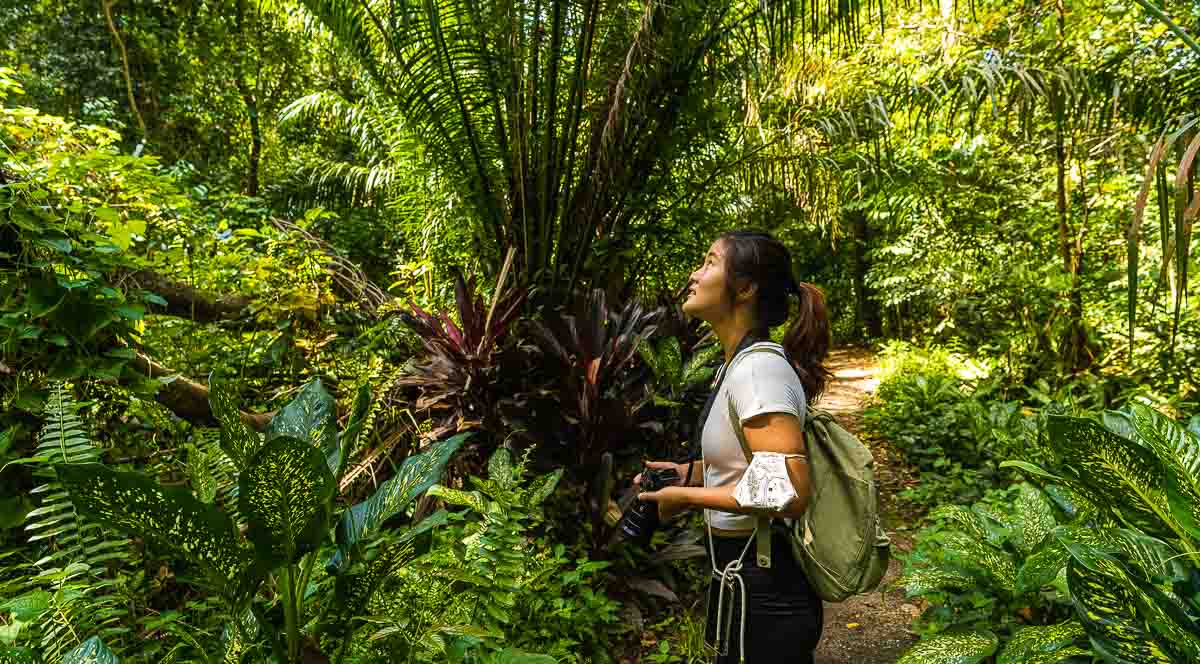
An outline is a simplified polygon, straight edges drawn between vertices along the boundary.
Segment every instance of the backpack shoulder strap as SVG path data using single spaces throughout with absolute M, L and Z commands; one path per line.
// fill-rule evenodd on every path
M 770 517 L 765 515 L 757 515 L 756 520 L 755 536 L 756 542 L 756 554 L 758 566 L 765 569 L 771 567 Z M 748 463 L 752 461 L 753 453 L 745 437 L 744 431 L 732 397 L 728 397 L 728 406 L 730 421 Z M 787 359 L 782 347 L 772 342 L 761 342 L 753 345 L 733 359 L 726 371 L 732 371 L 734 363 L 755 352 L 767 352 L 775 354 Z

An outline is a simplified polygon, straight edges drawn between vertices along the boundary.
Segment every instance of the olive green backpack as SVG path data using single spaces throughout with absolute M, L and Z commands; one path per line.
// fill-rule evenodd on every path
M 873 474 L 873 458 L 869 449 L 855 436 L 840 426 L 828 412 L 809 408 L 804 429 L 810 473 L 811 498 L 804 517 L 796 520 L 786 520 L 794 556 L 804 571 L 810 583 L 825 602 L 840 602 L 854 595 L 872 591 L 877 587 L 887 570 L 890 556 L 890 542 L 879 521 L 877 492 Z M 770 517 L 758 517 L 756 540 L 757 561 L 760 567 L 771 567 Z M 783 355 L 782 348 L 774 344 L 758 344 L 746 352 L 765 351 Z M 749 460 L 750 451 L 740 426 L 734 427 Z M 740 422 L 731 399 L 729 403 L 731 422 Z

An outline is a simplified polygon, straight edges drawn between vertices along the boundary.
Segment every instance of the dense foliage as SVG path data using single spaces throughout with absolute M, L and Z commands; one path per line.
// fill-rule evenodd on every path
M 679 310 L 680 287 L 718 231 L 750 224 L 773 231 L 792 248 L 798 276 L 826 290 L 836 341 L 875 343 L 884 368 L 864 428 L 918 478 L 900 494 L 906 516 L 927 517 L 901 584 L 925 609 L 909 661 L 1186 661 L 1197 658 L 1197 472 L 1200 334 L 1191 233 L 1200 211 L 1200 5 L 1100 0 L 959 3 L 523 0 L 28 1 L 0 6 L 0 658 L 6 661 L 397 661 L 510 662 L 703 661 L 697 606 L 706 571 L 676 562 L 704 555 L 694 522 L 664 526 L 649 552 L 622 544 L 612 533 L 642 459 L 684 456 L 720 352 L 715 340 Z

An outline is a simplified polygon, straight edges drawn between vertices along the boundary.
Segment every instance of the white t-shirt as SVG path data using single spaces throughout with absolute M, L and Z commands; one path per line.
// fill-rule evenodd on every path
M 701 439 L 705 468 L 705 486 L 712 487 L 736 484 L 749 464 L 734 428 L 759 415 L 770 413 L 786 413 L 794 415 L 803 423 L 806 413 L 806 397 L 801 383 L 793 368 L 781 354 L 783 348 L 771 342 L 759 342 L 742 352 L 726 370 L 728 374 L 721 386 L 703 428 Z M 713 527 L 725 530 L 752 530 L 755 525 L 755 517 L 706 509 L 707 522 Z M 731 399 L 740 422 L 732 422 L 729 405 Z M 778 352 L 761 349 L 773 346 Z

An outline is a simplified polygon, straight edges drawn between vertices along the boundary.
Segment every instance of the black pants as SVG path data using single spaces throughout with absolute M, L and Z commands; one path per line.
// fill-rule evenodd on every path
M 822 632 L 823 608 L 820 598 L 811 587 L 803 571 L 794 560 L 786 531 L 779 527 L 772 527 L 772 567 L 765 569 L 758 567 L 755 544 L 750 542 L 740 574 L 745 584 L 746 600 L 745 631 L 745 660 L 747 664 L 813 664 L 814 652 Z M 741 587 L 734 582 L 733 588 L 726 588 L 722 610 L 721 649 L 725 654 L 716 656 L 715 664 L 735 664 L 739 661 L 742 602 Z M 727 538 L 713 537 L 718 569 L 724 569 L 725 565 L 739 556 L 746 547 L 748 538 Z M 719 582 L 713 579 L 709 586 L 707 611 L 706 642 L 714 646 L 718 627 L 717 621 Z M 728 625 L 728 639 L 724 637 L 724 625 Z

